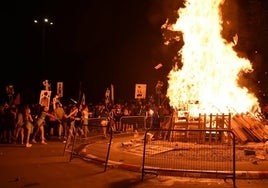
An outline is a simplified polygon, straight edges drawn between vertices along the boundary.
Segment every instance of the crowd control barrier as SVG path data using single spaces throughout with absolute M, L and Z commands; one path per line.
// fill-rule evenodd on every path
M 150 174 L 172 176 L 193 176 L 193 174 L 200 177 L 206 177 L 207 174 L 216 178 L 232 179 L 235 188 L 235 136 L 232 131 L 224 129 L 202 129 L 180 130 L 149 129 L 145 132 L 144 141 L 144 146 L 142 166 L 142 180 L 146 174 Z M 167 134 L 172 136 L 172 140 L 164 140 L 162 136 Z M 205 138 L 207 142 L 199 143 L 201 134 Z M 185 135 L 192 135 L 186 139 L 185 140 Z M 215 139 L 210 139 L 213 134 Z M 209 137 L 205 136 L 209 134 Z M 215 136 L 220 135 L 222 136 Z

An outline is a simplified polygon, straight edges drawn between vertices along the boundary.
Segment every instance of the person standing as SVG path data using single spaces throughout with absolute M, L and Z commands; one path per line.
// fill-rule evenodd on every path
M 46 117 L 47 117 L 51 116 L 50 117 L 54 118 L 55 116 L 49 113 L 48 112 L 49 109 L 48 106 L 42 106 L 41 108 L 41 112 L 38 117 L 36 123 L 36 127 L 35 127 L 36 129 L 33 134 L 32 143 L 37 143 L 36 138 L 37 135 L 40 131 L 40 135 L 41 143 L 43 144 L 47 144 L 47 142 L 45 140 L 44 131 L 44 127 L 46 119 Z
M 3 130 L 3 134 L 5 142 L 10 143 L 12 143 L 12 140 L 14 140 L 14 133 L 16 121 L 16 108 L 14 106 L 6 105 L 6 107 L 4 111 L 4 115 Z
M 77 131 L 78 127 L 77 127 L 80 121 L 80 125 L 81 123 L 81 114 L 82 114 L 80 110 L 80 106 L 82 105 L 78 104 L 77 104 L 75 105 L 71 108 L 70 113 L 65 117 L 68 118 L 69 118 L 69 129 L 67 139 L 64 143 L 68 142 L 67 145 L 70 143 L 71 138 L 72 138 L 76 135 L 74 134 L 78 134 Z
M 107 109 L 104 105 L 101 105 L 100 108 L 100 113 L 98 118 L 101 118 L 100 126 L 101 124 L 103 132 L 103 137 L 106 138 L 107 138 L 107 128 L 109 121 L 108 122 L 109 114 L 109 113 Z
M 26 138 L 26 147 L 30 147 L 33 145 L 31 144 L 30 143 L 30 135 L 32 134 L 33 128 L 33 118 L 31 112 L 31 110 L 29 106 L 26 106 L 25 109 L 25 122 Z
M 57 95 L 56 94 L 54 98 L 53 99 L 53 103 L 52 101 L 53 105 L 53 106 L 54 111 L 57 107 L 57 105 L 62 107 L 62 105 L 60 101 L 60 97 Z
M 84 135 L 84 137 L 87 137 L 89 132 L 89 126 L 88 128 L 89 122 L 88 123 L 89 119 L 89 109 L 87 105 L 83 105 L 82 110 L 82 128 Z
M 17 111 L 16 118 L 15 134 L 14 139 L 14 143 L 18 143 L 17 142 L 19 138 L 20 135 L 20 137 L 21 144 L 24 144 L 24 129 L 25 125 L 24 114 L 24 110 L 22 106 L 19 106 Z
M 67 116 L 64 109 L 61 104 L 62 103 L 56 102 L 54 112 L 56 118 L 59 123 L 57 125 L 58 137 L 60 140 L 63 135 L 63 123 L 65 123 L 66 116 Z

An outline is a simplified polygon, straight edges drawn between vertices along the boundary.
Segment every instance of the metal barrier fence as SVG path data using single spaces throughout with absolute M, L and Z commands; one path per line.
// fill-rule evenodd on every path
M 176 116 L 166 116 L 161 119 L 160 124 L 160 128 L 165 129 L 187 130 L 194 129 L 221 129 L 230 130 L 231 128 L 231 114 L 214 114 L 216 115 L 210 114 L 199 114 L 199 116 L 194 119 L 190 118 L 186 119 L 180 119 Z M 147 130 L 147 129 L 151 129 L 154 128 L 152 124 L 153 121 L 152 116 L 122 116 L 117 124 L 116 126 L 115 124 L 116 129 L 122 132 L 131 132 L 135 130 L 143 132 Z M 201 139 L 200 137 L 200 142 L 204 141 L 206 137 L 202 137 Z M 212 135 L 208 135 L 211 142 L 212 138 L 213 140 Z M 166 139 L 170 139 L 173 137 L 168 137 L 170 138 L 166 138 Z M 188 135 L 185 136 L 189 136 L 189 133 Z
M 150 129 L 152 128 L 152 124 L 153 118 L 152 116 L 122 116 L 120 119 L 118 127 L 119 130 L 123 132 L 130 132 L 136 130 L 142 132 L 143 132 L 148 129 Z M 169 118 L 170 120 L 171 116 L 165 116 L 162 123 L 165 123 Z
M 145 116 L 123 116 L 120 118 L 119 125 L 119 130 L 123 132 L 131 132 L 135 130 L 140 131 L 145 131 L 143 130 L 147 129 L 148 123 L 148 118 Z
M 110 149 L 112 141 L 112 136 L 113 132 L 110 127 L 107 120 L 104 118 L 90 118 L 87 126 L 84 126 L 76 127 L 71 136 L 68 136 L 64 149 L 64 155 L 66 151 L 67 152 L 70 152 L 70 162 L 73 158 L 77 158 L 76 157 L 85 159 L 94 160 L 97 162 L 103 163 L 103 161 L 97 161 L 100 159 L 105 159 L 104 164 L 105 162 L 104 170 L 105 172 L 107 167 L 110 151 Z M 87 155 L 83 155 L 83 148 L 84 150 L 86 146 L 86 150 L 88 150 Z M 94 147 L 90 147 L 93 145 L 94 143 Z
M 170 126 L 162 126 L 167 129 L 182 130 L 187 130 L 196 129 L 200 130 L 202 129 L 211 130 L 205 133 L 207 134 L 198 134 L 199 138 L 197 143 L 214 142 L 215 139 L 219 140 L 223 142 L 230 142 L 229 137 L 225 137 L 219 138 L 217 138 L 222 136 L 222 135 L 218 133 L 216 135 L 214 131 L 211 131 L 217 129 L 230 130 L 231 128 L 231 114 L 226 115 L 224 114 L 219 115 L 219 114 L 214 115 L 210 114 L 209 115 L 205 114 L 201 115 L 200 113 L 197 118 L 193 119 L 189 118 L 190 119 L 179 119 L 176 117 L 170 117 L 170 119 L 166 119 Z M 196 133 L 192 132 L 187 132 L 182 134 L 185 136 L 180 139 L 186 139 Z M 173 140 L 173 134 L 169 135 L 165 135 L 165 139 Z
M 232 178 L 234 187 L 235 187 L 235 136 L 232 131 L 223 129 L 202 129 L 180 130 L 149 129 L 145 132 L 143 157 L 142 166 L 142 180 L 146 174 L 165 175 L 191 176 L 200 174 L 201 177 L 205 177 L 207 173 L 214 176 L 212 177 L 225 179 Z M 157 139 L 163 137 L 159 136 L 166 134 L 173 135 L 171 140 Z M 202 134 L 207 142 L 203 143 L 199 143 Z M 185 138 L 185 135 L 189 134 L 193 136 Z M 210 137 L 216 138 L 210 141 Z M 226 140 L 231 140 L 231 142 L 226 142 Z

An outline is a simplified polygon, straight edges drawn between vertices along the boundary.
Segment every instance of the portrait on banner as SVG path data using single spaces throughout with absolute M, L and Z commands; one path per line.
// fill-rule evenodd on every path
M 42 106 L 47 106 L 49 108 L 50 105 L 51 91 L 43 90 L 41 90 L 40 95 L 39 104 Z
M 146 97 L 146 89 L 147 85 L 145 84 L 136 84 L 135 87 L 135 99 L 145 99 Z

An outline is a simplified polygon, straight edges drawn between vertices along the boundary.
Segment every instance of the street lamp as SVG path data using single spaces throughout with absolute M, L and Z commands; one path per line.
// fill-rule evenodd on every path
M 40 20 L 36 19 L 34 20 L 34 24 L 40 24 L 42 27 L 42 40 L 41 55 L 42 65 L 45 66 L 45 55 L 46 39 L 46 27 L 54 25 L 52 24 L 54 23 L 47 18 L 44 18 Z

